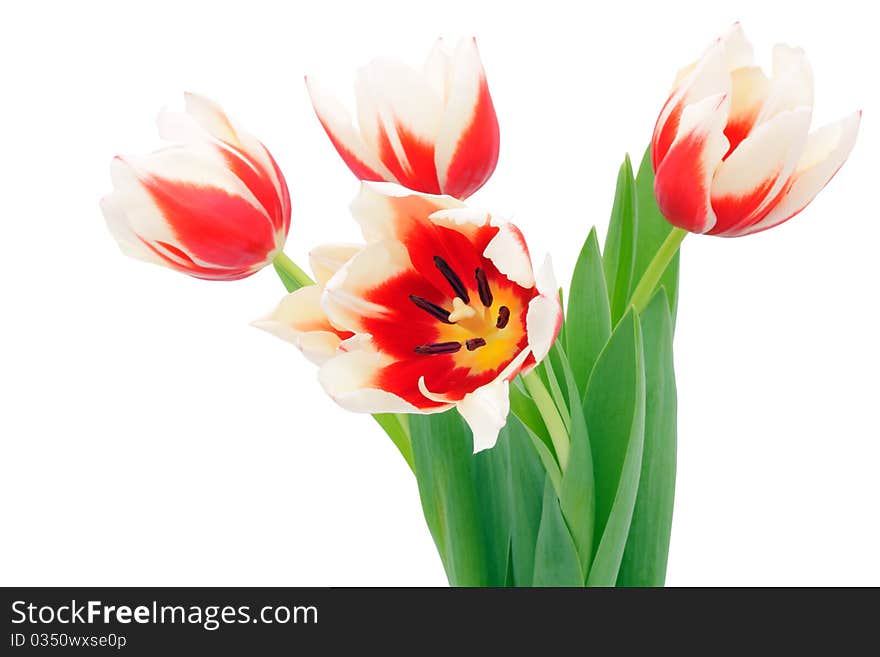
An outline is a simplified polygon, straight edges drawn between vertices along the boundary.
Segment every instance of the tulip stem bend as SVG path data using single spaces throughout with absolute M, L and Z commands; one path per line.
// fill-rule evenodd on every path
M 290 282 L 294 283 L 299 287 L 305 287 L 314 284 L 314 281 L 295 263 L 283 252 L 279 252 L 274 259 L 273 264 L 277 272 L 286 285 Z
M 522 376 L 522 380 L 537 408 L 549 433 L 559 463 L 560 469 L 564 472 L 568 459 L 570 438 L 561 415 L 539 374 L 534 368 L 531 372 Z
M 649 264 L 633 292 L 630 299 L 630 304 L 639 312 L 643 311 L 652 297 L 659 282 L 673 258 L 679 250 L 680 246 L 688 232 L 677 227 L 673 227 Z

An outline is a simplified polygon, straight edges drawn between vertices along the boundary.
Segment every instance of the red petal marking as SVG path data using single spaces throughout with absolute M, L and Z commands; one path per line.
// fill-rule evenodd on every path
M 399 122 L 395 121 L 395 129 L 403 150 L 408 166 L 406 170 L 400 162 L 380 119 L 378 124 L 379 156 L 382 162 L 404 187 L 420 192 L 439 195 L 440 191 L 434 160 L 434 144 L 423 140 L 416 136 Z
M 264 209 L 275 226 L 276 230 L 282 229 L 284 222 L 282 204 L 282 200 L 279 196 L 278 191 L 268 173 L 258 163 L 236 148 L 227 145 L 227 148 L 221 148 L 220 151 L 228 167 L 245 185 L 253 194 Z
M 730 144 L 729 149 L 722 159 L 726 160 L 741 142 L 749 135 L 753 128 L 757 119 L 759 108 L 755 108 L 753 112 L 739 117 L 738 120 L 728 122 L 725 128 L 724 133 Z
M 707 232 L 714 235 L 727 232 L 735 228 L 741 228 L 759 222 L 778 201 L 769 204 L 758 213 L 754 214 L 776 183 L 781 172 L 777 171 L 747 193 L 740 196 L 729 195 L 722 197 L 712 197 L 711 203 L 717 218 L 716 224 Z
M 475 192 L 487 182 L 496 168 L 500 146 L 500 133 L 496 114 L 486 79 L 482 77 L 477 103 L 471 121 L 461 134 L 455 152 L 451 158 L 446 174 L 446 181 L 442 192 L 462 200 Z
M 246 270 L 259 267 L 276 246 L 273 227 L 265 215 L 246 200 L 215 187 L 197 186 L 192 184 L 154 177 L 141 180 L 156 203 L 182 247 L 196 258 L 219 268 Z
M 249 268 L 241 269 L 214 269 L 198 265 L 185 253 L 176 247 L 166 242 L 160 241 L 152 243 L 138 236 L 139 240 L 170 267 L 178 271 L 200 279 L 229 281 L 241 279 L 255 273 L 256 269 Z M 174 254 L 174 258 L 170 257 L 168 253 Z
M 664 216 L 675 226 L 693 232 L 703 232 L 708 216 L 709 192 L 702 157 L 707 137 L 697 133 L 691 133 L 677 142 L 665 155 L 656 173 L 654 188 L 658 206 Z
M 428 389 L 434 391 L 431 387 L 432 383 L 443 382 L 454 371 L 452 357 L 448 355 L 427 355 L 414 359 L 392 363 L 379 371 L 372 385 L 378 388 L 391 392 L 420 409 L 430 409 L 444 406 L 443 402 L 435 402 L 425 397 L 419 389 L 418 383 L 420 378 L 424 376 Z
M 413 357 L 415 346 L 436 342 L 439 328 L 439 321 L 428 313 L 414 305 L 409 297 L 413 293 L 437 304 L 452 309 L 448 298 L 440 293 L 423 277 L 417 271 L 409 270 L 364 293 L 364 299 L 387 308 L 389 312 L 381 316 L 365 317 L 361 318 L 364 328 L 364 332 L 372 335 L 373 343 L 377 349 L 398 359 L 408 359 Z
M 330 140 L 340 156 L 352 172 L 359 180 L 380 182 L 384 181 L 391 182 L 396 182 L 392 180 L 386 180 L 385 176 L 376 171 L 360 159 L 339 139 L 335 135 L 330 128 L 327 123 L 318 116 L 319 120 Z
M 289 190 L 284 176 L 280 168 L 271 153 L 266 148 L 266 152 L 272 164 L 280 189 L 280 202 L 281 210 L 280 225 L 276 219 L 275 223 L 286 240 L 289 231 L 291 219 L 291 200 Z
M 654 136 L 652 142 L 652 162 L 653 168 L 656 173 L 661 163 L 667 154 L 673 143 L 677 133 L 684 104 L 680 101 L 674 106 L 666 120 L 662 125 L 659 123 L 660 119 L 658 116 L 658 122 L 655 126 Z M 673 93 L 666 102 L 660 115 L 661 117 L 666 108 L 673 100 L 675 94 Z
M 363 297 L 388 309 L 386 315 L 362 318 L 365 332 L 371 334 L 374 348 L 393 357 L 396 362 L 382 369 L 372 385 L 391 392 L 420 408 L 429 408 L 441 406 L 426 399 L 418 389 L 419 378 L 423 375 L 429 390 L 456 400 L 493 380 L 527 345 L 528 339 L 525 322 L 528 303 L 537 293 L 536 288 L 524 289 L 503 277 L 489 260 L 482 259 L 482 267 L 486 273 L 490 286 L 498 296 L 507 291 L 522 300 L 520 307 L 510 320 L 520 322 L 521 337 L 516 348 L 494 369 L 474 372 L 468 367 L 459 367 L 451 355 L 419 355 L 414 350 L 420 345 L 436 342 L 440 339 L 442 325 L 429 314 L 415 306 L 409 298 L 410 293 L 421 296 L 435 303 L 451 308 L 451 299 L 448 292 L 438 292 L 434 283 L 418 271 L 411 270 L 397 276 L 366 292 Z

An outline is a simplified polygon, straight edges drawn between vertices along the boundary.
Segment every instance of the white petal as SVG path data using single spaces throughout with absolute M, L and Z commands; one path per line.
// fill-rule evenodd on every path
M 736 22 L 719 40 L 724 52 L 724 58 L 728 71 L 732 71 L 745 66 L 750 66 L 753 61 L 753 49 L 744 32 L 740 24 Z
M 483 226 L 490 220 L 490 214 L 486 211 L 465 207 L 441 210 L 432 213 L 428 218 L 435 223 L 449 225 L 464 226 L 468 225 Z
M 839 121 L 823 127 L 808 135 L 807 143 L 793 177 L 793 182 L 786 194 L 767 216 L 760 222 L 744 232 L 752 233 L 772 227 L 794 216 L 810 203 L 822 188 L 826 185 L 847 159 L 855 143 L 860 123 L 861 113 L 857 112 Z
M 358 350 L 338 354 L 324 364 L 319 371 L 319 381 L 329 395 L 342 407 L 353 412 L 370 413 L 417 413 L 419 409 L 397 396 L 387 391 L 372 387 L 377 371 L 389 363 L 387 357 L 378 352 Z
M 729 142 L 724 133 L 730 106 L 729 95 L 718 94 L 687 106 L 682 113 L 677 136 L 657 169 L 655 177 L 655 193 L 659 206 L 669 221 L 692 232 L 703 233 L 711 229 L 717 221 L 710 200 L 711 182 L 717 169 L 729 147 Z M 693 193 L 681 194 L 681 184 L 693 185 L 699 192 L 699 207 L 693 204 Z M 700 147 L 699 158 L 693 158 L 691 140 L 699 140 Z M 682 175 L 687 182 L 681 182 Z
M 250 158 L 261 170 L 260 174 L 268 177 L 276 189 L 279 196 L 283 195 L 282 188 L 270 156 L 260 141 L 230 118 L 218 103 L 207 97 L 192 93 L 184 93 L 187 116 L 167 111 L 161 112 L 158 120 L 160 134 L 163 138 L 182 141 L 191 144 L 204 139 L 206 135 L 231 146 Z
M 753 223 L 754 219 L 762 215 L 769 203 L 775 199 L 787 183 L 804 149 L 811 119 L 811 110 L 803 108 L 779 113 L 768 121 L 756 127 L 718 168 L 712 183 L 711 193 L 713 201 L 727 199 L 732 202 L 741 197 L 747 197 L 764 187 L 764 200 L 731 227 Z
M 661 133 L 665 135 L 668 131 L 672 130 L 672 126 L 666 127 L 667 121 L 672 113 L 678 108 L 682 108 L 682 112 L 686 111 L 687 107 L 711 97 L 731 94 L 732 85 L 723 44 L 719 41 L 709 47 L 703 56 L 696 64 L 690 73 L 686 75 L 672 94 L 662 109 L 655 128 L 655 143 Z M 680 121 L 676 134 L 680 136 L 683 132 Z
M 434 143 L 439 128 L 443 105 L 442 99 L 428 83 L 422 74 L 397 61 L 386 59 L 378 59 L 358 72 L 355 85 L 356 89 L 359 122 L 361 135 L 374 153 L 380 153 L 379 127 L 384 129 L 401 169 L 411 175 L 413 171 L 398 135 L 398 125 L 418 139 L 428 143 Z
M 342 244 L 326 244 L 313 248 L 309 254 L 309 262 L 317 283 L 322 286 L 349 260 L 362 249 L 364 245 Z
M 266 316 L 253 322 L 251 324 L 297 346 L 311 362 L 321 365 L 334 355 L 341 342 L 339 337 L 331 330 L 326 316 L 320 306 L 321 288 L 317 284 L 301 288 L 284 297 L 276 308 Z
M 307 88 L 313 107 L 318 118 L 324 128 L 335 142 L 337 149 L 342 148 L 350 153 L 352 159 L 363 164 L 386 180 L 391 181 L 397 180 L 380 160 L 374 146 L 368 146 L 360 133 L 355 127 L 350 114 L 343 104 L 325 90 L 323 86 L 313 78 L 307 76 L 306 81 Z M 353 163 L 344 155 L 347 164 L 351 167 Z
M 534 298 L 529 302 L 526 318 L 526 324 L 529 346 L 537 362 L 541 361 L 546 356 L 557 336 L 562 323 L 562 309 L 559 301 L 558 290 L 549 254 L 538 273 L 537 284 L 540 295 Z
M 803 50 L 782 45 L 776 45 L 773 52 L 773 71 L 768 95 L 757 120 L 758 124 L 765 122 L 781 112 L 803 107 L 812 108 L 813 102 L 813 78 L 811 68 Z
M 447 101 L 435 144 L 435 163 L 441 190 L 446 190 L 446 180 L 449 166 L 461 139 L 471 122 L 477 107 L 485 74 L 475 40 L 471 38 L 460 40 L 452 59 Z
M 442 98 L 444 106 L 449 95 L 449 89 L 451 84 L 452 58 L 444 41 L 441 37 L 435 43 L 426 59 L 423 69 L 425 78 L 438 97 Z
M 517 227 L 509 223 L 504 223 L 499 228 L 498 232 L 487 245 L 484 251 L 483 256 L 491 260 L 498 270 L 510 280 L 525 288 L 531 288 L 535 283 L 534 275 L 527 245 L 523 236 Z
M 322 297 L 321 306 L 333 324 L 356 333 L 367 332 L 362 323 L 363 317 L 380 316 L 388 311 L 386 307 L 364 300 L 365 293 L 386 281 L 408 270 L 411 266 L 407 252 L 401 243 L 390 240 L 386 240 L 368 245 L 340 268 L 327 283 Z
M 351 213 L 360 226 L 365 240 L 369 242 L 402 238 L 409 229 L 413 221 L 427 218 L 440 210 L 465 207 L 463 203 L 449 196 L 423 194 L 409 190 L 398 185 L 387 183 L 363 182 L 359 192 L 351 205 Z
M 485 385 L 466 395 L 456 405 L 458 411 L 468 424 L 473 434 L 474 453 L 493 447 L 496 443 L 500 430 L 505 426 L 509 412 L 509 383 L 505 380 L 497 379 L 491 383 Z
M 137 236 L 130 226 L 126 208 L 125 195 L 118 192 L 114 192 L 101 199 L 100 205 L 110 233 L 116 240 L 123 253 L 131 257 L 155 264 L 164 265 L 164 261 L 146 246 Z

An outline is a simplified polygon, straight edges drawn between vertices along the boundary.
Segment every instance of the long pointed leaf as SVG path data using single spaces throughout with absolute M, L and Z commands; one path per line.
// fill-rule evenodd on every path
M 557 496 L 548 480 L 544 489 L 542 514 L 535 552 L 535 565 L 533 586 L 582 586 L 585 577 L 580 566 L 577 551 L 562 514 Z
M 456 411 L 448 411 L 440 414 L 411 416 L 410 421 L 415 471 L 424 515 L 444 565 L 450 584 L 454 586 L 483 586 L 487 584 L 487 560 L 485 539 L 479 520 L 479 501 L 476 495 L 472 434 Z
M 547 478 L 544 468 L 539 459 L 523 426 L 516 417 L 511 416 L 507 422 L 506 435 L 501 438 L 508 441 L 507 455 L 509 464 L 507 486 L 508 507 L 510 514 L 510 553 L 509 566 L 512 578 L 508 585 L 519 586 L 531 586 L 534 572 L 535 550 L 542 512 L 542 497 Z
M 560 505 L 578 552 L 581 569 L 586 574 L 589 570 L 593 549 L 595 514 L 595 489 L 593 461 L 586 421 L 573 373 L 563 354 L 561 354 L 561 363 L 569 396 L 573 401 L 571 409 L 571 436 L 569 460 L 563 477 L 560 498 Z
M 644 437 L 645 405 L 645 378 L 641 332 L 637 317 L 630 311 L 620 322 L 597 362 L 589 382 L 585 404 L 585 414 L 590 435 L 596 481 L 596 501 L 595 554 L 587 582 L 588 586 L 614 586 L 625 547 L 638 490 Z
M 571 282 L 565 333 L 565 348 L 581 397 L 585 391 L 588 378 L 599 353 L 606 343 L 611 333 L 611 312 L 602 260 L 595 228 L 592 228 L 583 246 L 576 264 Z
M 673 338 L 672 323 L 665 291 L 661 288 L 640 316 L 645 356 L 646 402 L 645 439 L 638 493 L 626 547 L 617 582 L 617 586 L 663 586 L 665 579 L 672 519 L 676 470 L 676 419 L 677 407 L 672 344 Z
M 619 170 L 614 202 L 603 254 L 603 263 L 611 309 L 612 326 L 616 324 L 627 308 L 633 277 L 635 258 L 635 237 L 638 227 L 637 209 L 634 178 L 630 160 L 628 154 Z

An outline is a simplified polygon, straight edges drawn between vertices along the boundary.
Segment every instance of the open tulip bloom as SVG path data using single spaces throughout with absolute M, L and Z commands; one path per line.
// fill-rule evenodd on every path
M 317 118 L 344 163 L 363 182 L 350 208 L 364 242 L 318 246 L 309 253 L 313 279 L 281 252 L 291 223 L 291 203 L 285 179 L 269 151 L 209 99 L 188 94 L 185 114 L 162 113 L 159 133 L 174 144 L 146 156 L 113 159 L 113 190 L 101 203 L 110 231 L 126 253 L 199 278 L 228 281 L 249 276 L 271 263 L 289 293 L 255 325 L 293 344 L 317 367 L 316 380 L 342 409 L 373 415 L 415 474 L 426 519 L 451 584 L 505 586 L 655 586 L 664 584 L 674 496 L 677 411 L 672 346 L 678 295 L 678 250 L 687 232 L 737 238 L 775 227 L 801 212 L 841 167 L 856 142 L 860 112 L 811 132 L 813 80 L 802 50 L 777 45 L 770 76 L 752 63 L 752 50 L 738 24 L 679 74 L 657 120 L 652 141 L 635 176 L 628 157 L 621 166 L 604 249 L 600 249 L 594 228 L 586 238 L 571 278 L 565 312 L 548 256 L 535 267 L 523 232 L 502 217 L 464 203 L 494 172 L 500 144 L 497 118 L 475 41 L 463 40 L 453 49 L 438 41 L 420 72 L 390 60 L 376 60 L 356 75 L 357 127 L 348 111 L 312 78 L 306 80 Z

